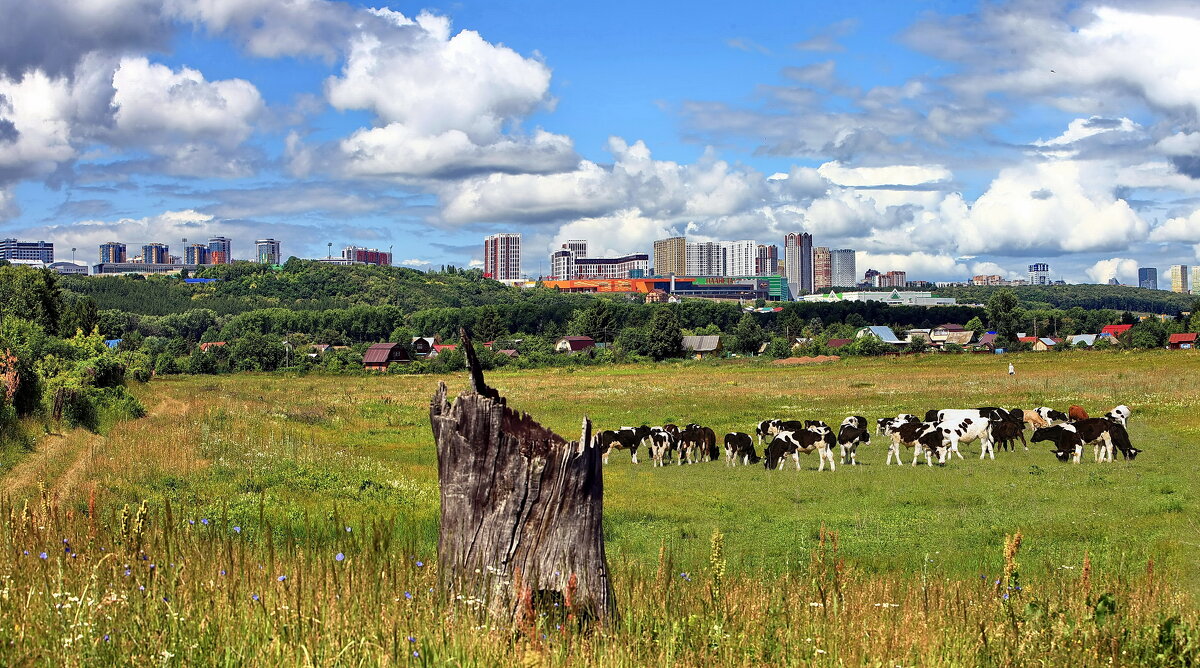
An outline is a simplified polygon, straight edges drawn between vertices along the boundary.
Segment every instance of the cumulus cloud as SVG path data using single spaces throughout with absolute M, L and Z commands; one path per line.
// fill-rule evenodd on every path
M 363 25 L 367 12 L 358 12 L 345 3 L 322 0 L 165 0 L 163 4 L 170 17 L 191 22 L 215 35 L 230 35 L 252 55 L 267 57 L 314 55 L 332 60 L 350 36 Z
M 883 253 L 861 252 L 857 254 L 856 265 L 863 272 L 869 268 L 875 268 L 880 271 L 906 271 L 908 280 L 935 280 L 929 277 L 936 278 L 948 276 L 967 276 L 968 268 L 954 257 L 944 254 L 917 251 L 910 253 Z
M 1150 241 L 1165 242 L 1178 242 L 1193 243 L 1200 239 L 1200 210 L 1196 210 L 1186 216 L 1173 217 L 1152 230 L 1149 236 Z
M 577 219 L 562 226 L 554 236 L 553 247 L 557 247 L 571 239 L 590 239 L 589 253 L 594 256 L 612 256 L 635 252 L 648 252 L 654 241 L 671 235 L 671 231 L 666 226 L 663 221 L 643 216 L 637 208 L 617 210 L 612 215 Z
M 579 162 L 569 137 L 539 130 L 531 136 L 505 136 L 485 145 L 475 144 L 463 130 L 453 129 L 434 135 L 423 134 L 402 123 L 392 123 L 382 127 L 358 130 L 338 143 L 335 158 L 339 159 L 347 175 L 361 177 L 398 178 L 448 178 L 484 172 L 523 173 L 548 173 L 569 170 Z
M 1136 284 L 1139 263 L 1133 259 L 1123 258 L 1112 258 L 1097 261 L 1092 266 L 1085 270 L 1086 274 L 1091 278 L 1093 282 L 1103 284 L 1114 278 L 1125 284 Z
M 94 53 L 117 54 L 163 48 L 169 43 L 170 31 L 163 16 L 161 0 L 38 0 L 34 2 L 18 1 L 4 3 L 4 19 L 0 24 L 0 75 L 18 80 L 28 72 L 36 70 L 52 77 L 71 75 L 76 65 L 85 55 Z
M 818 173 L 830 181 L 842 186 L 853 186 L 857 187 L 894 185 L 905 186 L 916 186 L 951 180 L 953 174 L 941 165 L 894 165 L 883 167 L 847 167 L 835 161 L 823 164 L 818 169 Z

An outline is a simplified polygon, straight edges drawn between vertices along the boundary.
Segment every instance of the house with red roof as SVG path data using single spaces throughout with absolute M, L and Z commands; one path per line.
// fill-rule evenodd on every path
M 1123 324 L 1119 325 L 1110 325 L 1103 327 L 1100 333 L 1101 337 L 1109 336 L 1115 339 L 1131 329 L 1133 325 L 1127 324 Z
M 1177 333 L 1170 335 L 1168 342 L 1168 349 L 1176 350 L 1187 349 L 1194 349 L 1197 345 L 1198 333 Z

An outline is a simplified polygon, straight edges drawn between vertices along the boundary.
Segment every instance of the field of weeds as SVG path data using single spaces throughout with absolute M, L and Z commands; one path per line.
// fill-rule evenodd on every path
M 655 469 L 616 453 L 605 470 L 605 527 L 621 619 L 613 627 L 583 632 L 569 616 L 548 616 L 518 633 L 481 628 L 469 605 L 440 597 L 436 569 L 438 493 L 427 406 L 438 378 L 247 375 L 158 379 L 140 390 L 150 415 L 98 437 L 75 432 L 49 435 L 0 477 L 0 664 L 112 663 L 341 665 L 355 663 L 494 664 L 900 664 L 1190 665 L 1200 659 L 1198 478 L 1190 456 L 1200 432 L 1199 355 L 1188 353 L 1089 354 L 1081 353 L 845 360 L 790 368 L 737 362 L 488 374 L 488 380 L 518 408 L 570 438 L 586 413 L 600 427 L 697 421 L 718 431 L 751 431 L 758 419 L 876 417 L 937 407 L 1080 405 L 1097 414 L 1123 402 L 1132 408 L 1131 439 L 1143 452 L 1135 462 L 1059 464 L 1043 444 L 980 462 L 976 444 L 946 467 L 885 466 L 882 438 L 859 450 L 864 465 L 817 473 L 814 457 L 802 472 L 711 464 Z M 448 377 L 453 392 L 466 386 L 465 377 Z

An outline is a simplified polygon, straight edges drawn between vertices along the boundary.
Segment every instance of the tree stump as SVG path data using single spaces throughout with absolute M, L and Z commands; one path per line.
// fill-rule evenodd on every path
M 472 391 L 462 393 L 451 406 L 444 381 L 431 401 L 431 425 L 437 443 L 441 503 L 439 563 L 444 584 L 452 597 L 461 597 L 497 622 L 518 625 L 530 623 L 535 612 L 559 612 L 583 620 L 610 620 L 615 614 L 614 596 L 607 565 L 602 530 L 602 472 L 600 451 L 592 442 L 590 420 L 583 418 L 581 440 L 568 442 L 523 413 L 507 408 L 506 400 L 486 384 L 468 334 L 464 331 L 461 339 L 472 381 Z

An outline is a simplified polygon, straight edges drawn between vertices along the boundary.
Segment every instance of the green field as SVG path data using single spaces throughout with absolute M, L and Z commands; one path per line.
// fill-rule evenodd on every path
M 1122 642 L 1155 637 L 1171 613 L 1194 625 L 1200 584 L 1200 528 L 1197 523 L 1200 470 L 1191 457 L 1200 432 L 1200 354 L 1163 352 L 932 356 L 849 360 L 793 368 L 742 361 L 488 374 L 488 380 L 518 408 L 571 439 L 585 414 L 600 427 L 698 421 L 718 432 L 746 431 L 766 417 L 818 418 L 834 424 L 852 413 L 873 418 L 928 409 L 990 405 L 1027 408 L 1079 404 L 1097 415 L 1121 403 L 1131 406 L 1130 439 L 1144 451 L 1135 462 L 1092 463 L 1089 448 L 1081 465 L 1059 464 L 1045 443 L 980 462 L 976 443 L 945 467 L 884 466 L 886 451 L 882 436 L 859 450 L 861 466 L 817 473 L 815 456 L 801 458 L 806 469 L 767 472 L 760 466 L 728 468 L 721 462 L 655 469 L 617 452 L 605 469 L 605 533 L 627 625 L 654 616 L 641 598 L 667 595 L 678 583 L 661 584 L 653 573 L 707 573 L 714 530 L 723 535 L 730 602 L 736 589 L 772 605 L 769 582 L 794 582 L 799 599 L 818 579 L 815 563 L 822 528 L 837 536 L 838 558 L 861 590 L 913 597 L 912 587 L 934 580 L 957 597 L 980 581 L 1002 577 L 1004 536 L 1021 532 L 1021 574 L 1044 585 L 1047 600 L 1061 600 L 1060 616 L 1097 614 L 1094 597 L 1074 589 L 1086 553 L 1095 576 L 1116 592 L 1151 587 L 1124 611 L 1140 630 Z M 235 525 L 243 559 L 315 559 L 314 554 L 355 549 L 378 558 L 436 561 L 438 492 L 427 405 L 439 378 L 244 375 L 158 379 L 138 390 L 151 414 L 100 437 L 78 432 L 49 436 L 0 478 L 0 495 L 12 500 L 2 513 L 11 517 L 44 486 L 44 511 L 77 523 L 93 515 L 114 532 L 115 509 L 149 500 L 151 524 L 164 525 L 157 540 L 170 547 L 164 503 L 169 502 L 174 524 L 207 518 L 227 542 Z M 845 630 L 837 655 L 845 662 L 979 662 L 989 646 L 974 629 L 955 641 L 912 638 L 881 654 Z M 760 638 L 680 646 L 673 662 L 789 663 L 834 656 L 787 653 L 806 631 L 771 636 L 784 653 L 772 656 Z M 438 655 L 486 664 L 516 646 L 548 663 L 569 662 L 570 655 L 509 638 L 467 640 L 443 637 Z M 1014 620 L 1009 661 L 1051 650 L 1083 663 L 1104 662 L 1104 650 L 1070 642 L 1026 645 Z M 14 632 L 19 619 L 0 611 L 0 656 L 42 661 L 34 635 Z M 585 657 L 630 665 L 667 660 L 660 643 L 623 653 L 588 641 Z M 387 535 L 390 547 L 374 542 L 348 545 L 343 524 Z M 0 550 L 52 541 L 51 532 L 13 532 Z M 274 655 L 237 654 L 232 657 L 286 663 L 301 656 L 293 639 Z M 20 583 L 18 560 L 0 565 L 1 596 Z M 369 664 L 389 656 L 383 643 L 350 653 Z M 187 534 L 199 559 L 219 561 L 201 535 Z M 332 635 L 312 648 L 328 664 L 339 649 Z M 715 614 L 708 603 L 695 609 L 701 624 Z M 453 393 L 465 387 L 465 377 L 445 377 Z M 254 634 L 280 632 L 269 623 Z M 661 613 L 668 630 L 674 612 Z M 1184 635 L 1200 643 L 1195 627 Z M 1006 375 L 1010 359 L 1019 373 Z

